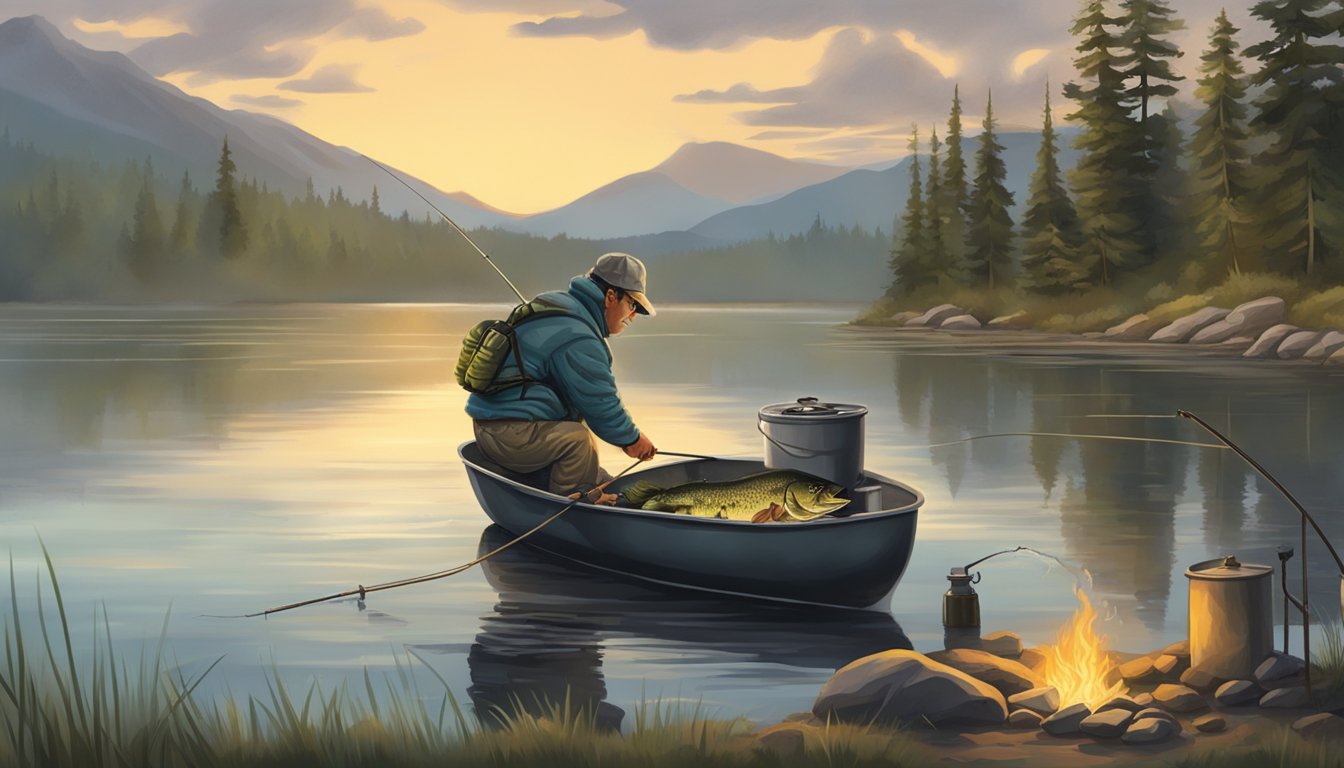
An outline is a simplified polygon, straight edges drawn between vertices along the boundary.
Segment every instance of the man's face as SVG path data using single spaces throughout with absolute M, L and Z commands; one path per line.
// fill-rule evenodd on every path
M 637 312 L 636 303 L 628 294 L 618 299 L 616 291 L 608 289 L 606 293 L 604 306 L 606 323 L 609 335 L 615 336 L 622 332 L 633 320 Z

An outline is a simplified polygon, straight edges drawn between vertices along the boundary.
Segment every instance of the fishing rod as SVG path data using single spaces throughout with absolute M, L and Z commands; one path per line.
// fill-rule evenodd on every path
M 514 284 L 505 274 L 468 234 L 465 230 L 427 198 L 395 173 L 374 159 L 361 153 L 362 157 L 381 169 L 412 192 L 440 215 L 474 248 L 505 282 L 518 298 L 520 302 L 526 304 L 527 300 Z

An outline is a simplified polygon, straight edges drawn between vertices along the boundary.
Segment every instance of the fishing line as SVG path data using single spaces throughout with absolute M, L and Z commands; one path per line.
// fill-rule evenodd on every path
M 362 601 L 368 593 L 383 591 L 444 578 L 463 572 L 524 540 L 551 523 L 583 501 L 583 495 L 579 497 L 528 531 L 493 550 L 471 561 L 447 570 L 370 586 L 360 585 L 355 589 L 293 603 L 254 613 L 230 616 L 218 615 L 204 615 L 203 618 L 242 618 L 267 617 L 272 614 L 345 597 L 356 596 Z M 637 459 L 636 461 L 596 489 L 601 489 L 628 473 L 645 460 Z
M 1108 435 L 1064 433 L 1042 432 L 1008 432 L 973 436 L 948 442 L 918 446 L 900 446 L 896 448 L 906 450 L 947 447 L 989 438 L 1004 437 L 1054 437 L 1078 439 L 1088 439 L 1158 443 L 1227 450 L 1226 445 L 1161 438 L 1154 438 Z

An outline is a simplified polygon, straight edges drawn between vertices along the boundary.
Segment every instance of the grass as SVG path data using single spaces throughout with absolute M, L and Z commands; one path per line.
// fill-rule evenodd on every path
M 1327 697 L 1337 699 L 1344 695 L 1344 622 L 1324 625 L 1322 633 L 1322 642 L 1312 655 L 1311 662 L 1314 686 Z
M 922 765 L 915 742 L 896 731 L 849 725 L 797 726 L 804 734 L 804 751 L 786 758 L 764 747 L 745 718 L 711 718 L 702 706 L 645 699 L 634 706 L 628 735 L 601 728 L 591 711 L 564 700 L 527 713 L 523 707 L 492 713 L 499 727 L 486 727 L 461 707 L 442 676 L 410 652 L 380 681 L 366 671 L 361 685 L 293 691 L 285 686 L 277 668 L 267 675 L 269 691 L 261 696 L 204 698 L 196 691 L 219 662 L 190 677 L 167 655 L 167 617 L 155 647 L 131 663 L 115 658 L 105 608 L 98 620 L 92 660 L 77 661 L 71 641 L 69 618 L 51 557 L 43 545 L 50 596 L 38 586 L 36 622 L 21 620 L 12 559 L 10 565 L 10 612 L 3 629 L 4 660 L 0 667 L 0 765 L 51 768 L 233 767 L 374 766 L 634 766 L 657 768 L 692 765 L 738 767 Z
M 1344 765 L 1344 754 L 1335 743 L 1305 740 L 1286 727 L 1266 733 L 1264 737 L 1238 747 L 1209 750 L 1168 763 L 1173 768 L 1300 768 L 1337 768 Z

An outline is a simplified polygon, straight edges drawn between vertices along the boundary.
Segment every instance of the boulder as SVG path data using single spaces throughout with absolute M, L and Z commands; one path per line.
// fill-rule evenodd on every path
M 1141 745 L 1158 743 L 1166 741 L 1179 734 L 1181 729 L 1178 724 L 1170 720 L 1150 717 L 1136 720 L 1130 725 L 1121 738 L 1122 743 L 1137 745 Z
M 990 328 L 1000 329 L 1001 328 L 1019 328 L 1027 326 L 1028 313 L 1024 310 L 1019 310 L 1013 313 L 991 319 L 987 325 Z
M 1179 721 L 1175 716 L 1168 712 L 1158 708 L 1153 707 L 1139 710 L 1135 715 L 1134 720 L 1139 720 L 1147 718 L 1155 718 L 1168 720 L 1179 725 Z
M 1156 705 L 1170 712 L 1182 713 L 1200 711 L 1208 708 L 1208 704 L 1199 693 L 1184 685 L 1168 684 L 1161 684 L 1152 692 Z
M 1254 344 L 1255 339 L 1244 336 L 1236 336 L 1216 345 L 1220 348 L 1245 350 Z
M 1112 697 L 1096 709 L 1097 712 L 1114 709 L 1121 709 L 1132 713 L 1138 711 L 1143 708 L 1132 698 L 1124 694 L 1120 694 Z
M 964 310 L 951 304 L 943 304 L 930 309 L 922 314 L 905 322 L 906 327 L 938 327 L 945 320 L 951 317 L 965 314 Z
M 1179 679 L 1182 684 L 1198 691 L 1213 691 L 1228 680 L 1205 671 L 1192 667 L 1181 674 Z
M 1039 728 L 1043 720 L 1042 715 L 1034 711 L 1027 709 L 1016 709 L 1008 717 L 1007 724 L 1011 727 L 1015 728 L 1032 729 Z
M 902 311 L 882 320 L 880 324 L 891 326 L 904 326 L 910 320 L 918 317 L 921 313 L 910 311 Z
M 1232 310 L 1225 319 L 1229 324 L 1240 329 L 1240 335 L 1257 336 L 1276 324 L 1282 323 L 1286 313 L 1286 302 L 1278 297 L 1264 297 L 1239 305 Z
M 1143 656 L 1120 665 L 1119 672 L 1122 679 L 1128 683 L 1140 683 L 1155 680 L 1159 676 L 1154 667 L 1154 658 L 1150 656 Z
M 1151 693 L 1147 692 L 1143 692 L 1133 697 L 1136 704 L 1142 707 L 1151 707 L 1154 703 L 1154 699 Z
M 1225 318 L 1205 327 L 1196 333 L 1190 338 L 1189 343 L 1196 344 L 1214 344 L 1223 342 L 1231 338 L 1244 334 L 1238 326 L 1230 324 Z
M 1344 333 L 1337 331 L 1329 331 L 1303 355 L 1304 359 L 1315 361 L 1323 361 L 1327 359 L 1338 350 L 1344 349 Z
M 1153 663 L 1153 669 L 1158 673 L 1160 677 L 1168 679 L 1177 678 L 1189 667 L 1189 661 L 1188 656 L 1183 658 L 1172 654 L 1166 654 L 1164 653 L 1156 658 Z
M 1207 714 L 1195 719 L 1192 724 L 1195 729 L 1204 733 L 1215 733 L 1225 731 L 1227 724 L 1225 717 L 1214 714 Z
M 1159 655 L 1172 655 L 1185 660 L 1188 663 L 1190 657 L 1189 640 L 1181 640 L 1163 649 Z
M 1163 325 L 1160 321 L 1153 320 L 1144 314 L 1138 314 L 1121 323 L 1106 330 L 1103 334 L 1104 338 L 1117 341 L 1139 341 L 1146 340 L 1149 336 Z
M 1018 707 L 1038 713 L 1043 716 L 1048 716 L 1059 710 L 1060 698 L 1056 689 L 1050 685 L 1036 688 L 1009 696 L 1007 700 L 1010 707 Z
M 761 747 L 781 757 L 795 757 L 803 754 L 805 743 L 805 728 L 795 723 L 781 723 L 769 727 L 761 731 L 756 737 Z
M 938 327 L 947 330 L 978 330 L 983 327 L 980 321 L 973 316 L 968 314 L 962 314 L 948 318 L 939 323 Z
M 932 723 L 1002 724 L 1008 715 L 1006 702 L 997 689 L 958 670 L 932 660 L 913 650 L 895 649 L 861 658 L 838 670 L 822 688 L 812 707 L 813 714 L 820 718 L 855 723 L 909 723 L 927 720 Z
M 1281 324 L 1272 327 L 1260 334 L 1253 345 L 1243 353 L 1243 357 L 1250 358 L 1268 358 L 1273 356 L 1278 346 L 1287 336 L 1300 330 L 1296 326 Z
M 1292 723 L 1291 728 L 1305 739 L 1344 742 L 1344 718 L 1332 713 L 1320 713 L 1300 718 Z
M 1255 682 L 1265 685 L 1283 679 L 1300 675 L 1305 671 L 1305 665 L 1302 659 L 1282 652 L 1274 652 L 1258 665 L 1254 673 Z
M 1232 706 L 1249 705 L 1257 702 L 1263 693 L 1262 689 L 1252 681 L 1242 680 L 1233 680 L 1218 687 L 1214 695 L 1219 704 L 1225 706 Z
M 1322 338 L 1323 334 L 1318 331 L 1298 331 L 1287 336 L 1278 346 L 1275 352 L 1276 356 L 1281 359 L 1298 359 Z
M 1018 662 L 976 649 L 953 649 L 930 653 L 928 657 L 938 663 L 944 664 L 991 685 L 1002 693 L 1005 697 L 1041 686 L 1043 682 L 1032 670 Z
M 980 650 L 1005 658 L 1016 659 L 1022 655 L 1023 649 L 1020 636 L 1010 631 L 1002 631 L 981 637 Z
M 1134 712 L 1122 709 L 1110 709 L 1097 712 L 1083 719 L 1079 725 L 1079 731 L 1096 738 L 1117 738 L 1123 735 L 1134 717 Z
M 1305 687 L 1295 686 L 1271 690 L 1259 699 L 1259 705 L 1263 708 L 1281 708 L 1288 709 L 1305 707 L 1310 703 Z
M 1204 328 L 1226 317 L 1231 311 L 1215 307 L 1206 307 L 1191 314 L 1178 319 L 1156 331 L 1149 339 L 1153 342 L 1170 343 L 1181 343 L 1187 341 L 1198 332 Z
M 1081 722 L 1092 714 L 1090 710 L 1085 704 L 1079 703 L 1065 708 L 1044 719 L 1041 725 L 1043 731 L 1054 736 L 1062 736 L 1075 735 L 1081 732 L 1080 728 Z
M 1325 360 L 1325 364 L 1336 365 L 1344 364 L 1344 349 L 1337 350 Z
M 1039 675 L 1043 670 L 1046 660 L 1046 654 L 1042 651 L 1036 648 L 1028 648 L 1023 650 L 1017 661 L 1032 670 Z

